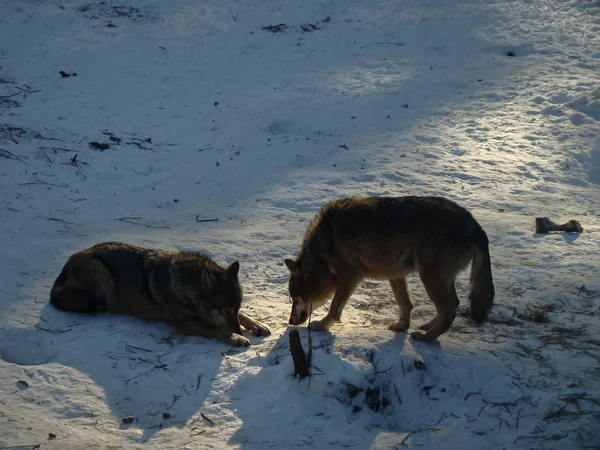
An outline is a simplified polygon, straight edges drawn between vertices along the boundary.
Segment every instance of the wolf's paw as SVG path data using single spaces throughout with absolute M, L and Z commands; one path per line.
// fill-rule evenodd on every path
M 312 331 L 328 331 L 331 326 L 331 324 L 325 320 L 323 319 L 324 320 L 311 321 L 311 322 L 308 328 Z
M 247 346 L 245 347 L 251 346 L 251 344 L 250 340 L 243 336 L 235 333 L 233 333 L 230 338 L 227 339 L 227 343 L 232 346 Z
M 269 336 L 271 333 L 269 328 L 265 325 L 261 323 L 255 321 L 253 324 L 251 324 L 247 330 L 256 336 Z
M 417 330 L 426 331 L 427 331 L 433 327 L 436 322 L 437 318 L 435 318 L 417 327 Z
M 428 336 L 427 332 L 421 330 L 417 330 L 410 333 L 410 337 L 415 340 L 425 342 L 431 342 L 436 338 L 432 338 L 430 335 Z
M 410 321 L 401 319 L 402 320 L 400 320 L 389 325 L 387 329 L 398 332 L 403 332 L 408 330 L 410 326 Z

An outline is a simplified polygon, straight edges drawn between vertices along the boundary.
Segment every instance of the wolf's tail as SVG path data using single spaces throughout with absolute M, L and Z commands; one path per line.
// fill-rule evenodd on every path
M 478 224 L 473 235 L 473 241 L 475 245 L 475 250 L 470 277 L 470 282 L 471 288 L 469 296 L 471 307 L 471 315 L 476 322 L 483 322 L 487 317 L 488 312 L 492 308 L 495 292 L 491 269 L 491 263 L 489 249 L 489 240 L 484 230 Z

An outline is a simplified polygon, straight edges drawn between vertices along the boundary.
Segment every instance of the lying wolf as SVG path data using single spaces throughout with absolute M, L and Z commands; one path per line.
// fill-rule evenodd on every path
M 70 257 L 51 289 L 50 303 L 62 310 L 85 313 L 108 312 L 129 315 L 140 319 L 166 322 L 176 327 L 179 333 L 217 339 L 234 346 L 249 346 L 250 342 L 242 333 L 240 325 L 256 335 L 270 335 L 269 329 L 240 311 L 242 296 L 241 286 L 238 280 L 239 263 L 235 262 L 224 269 L 207 257 L 197 253 L 148 249 L 122 243 L 108 242 L 77 252 Z
M 310 323 L 313 330 L 328 330 L 335 322 L 340 320 L 344 307 L 360 281 L 364 278 L 388 279 L 400 311 L 398 320 L 388 327 L 395 331 L 406 331 L 410 326 L 410 317 L 413 307 L 408 293 L 406 276 L 414 272 L 418 274 L 437 311 L 436 317 L 411 333 L 411 338 L 430 342 L 447 331 L 455 318 L 459 301 L 455 289 L 455 278 L 472 260 L 470 301 L 472 317 L 479 322 L 484 320 L 493 304 L 494 292 L 487 235 L 468 211 L 446 198 L 406 196 L 393 198 L 389 197 L 350 198 L 334 201 L 326 205 L 308 228 L 301 250 L 296 260 L 286 259 L 285 263 L 290 272 L 289 291 L 293 304 L 289 324 L 298 325 L 307 320 L 311 311 L 321 306 L 335 292 L 329 313 L 321 320 Z

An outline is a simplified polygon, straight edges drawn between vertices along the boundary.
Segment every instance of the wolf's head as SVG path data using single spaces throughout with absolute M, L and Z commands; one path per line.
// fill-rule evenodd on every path
M 311 312 L 326 303 L 331 293 L 335 291 L 336 285 L 336 277 L 324 263 L 316 263 L 313 258 L 305 256 L 300 257 L 296 260 L 286 259 L 285 263 L 290 272 L 289 287 L 289 291 L 292 301 L 292 309 L 289 321 L 290 325 L 298 325 L 307 321 Z
M 224 269 L 220 267 L 211 261 L 201 261 L 199 265 L 195 262 L 196 266 L 194 272 L 187 271 L 182 287 L 186 298 L 196 314 L 203 320 L 220 329 L 241 334 L 238 316 L 242 301 L 242 290 L 238 278 L 239 262 L 234 262 Z

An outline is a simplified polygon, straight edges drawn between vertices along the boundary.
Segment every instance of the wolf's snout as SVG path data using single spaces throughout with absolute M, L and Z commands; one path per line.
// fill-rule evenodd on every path
M 289 324 L 292 325 L 299 325 L 305 322 L 308 318 L 308 313 L 304 312 L 302 312 L 299 314 L 294 314 L 294 312 L 292 312 L 292 313 L 289 320 Z

